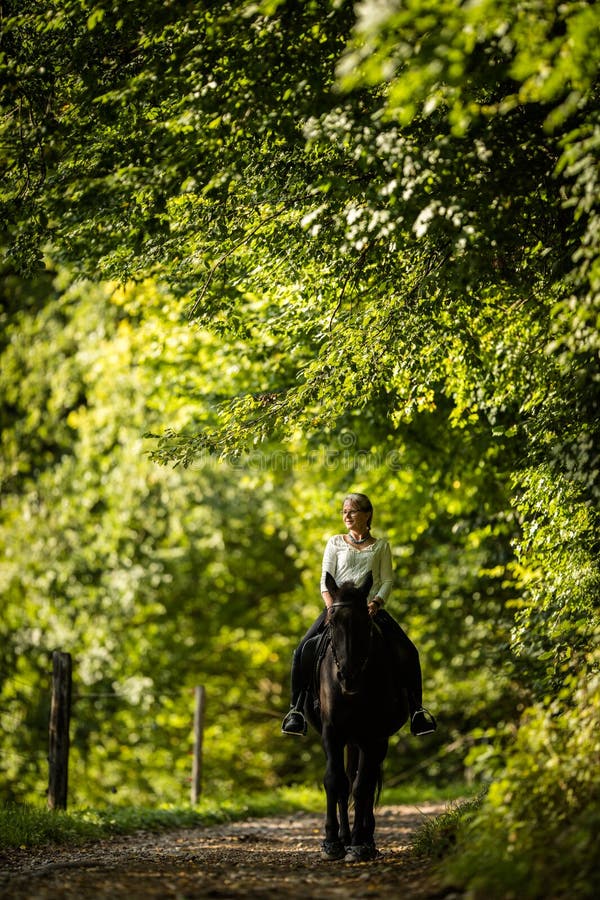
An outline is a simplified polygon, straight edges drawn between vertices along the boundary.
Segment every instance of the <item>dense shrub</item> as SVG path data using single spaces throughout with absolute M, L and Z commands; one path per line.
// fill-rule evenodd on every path
M 599 654 L 596 650 L 585 660 L 580 669 L 567 677 L 561 697 L 533 707 L 527 711 L 503 771 L 492 785 L 480 809 L 463 827 L 459 834 L 458 848 L 446 862 L 445 871 L 447 880 L 468 885 L 478 896 L 505 898 L 596 897 L 600 876 L 600 676 L 598 670 Z

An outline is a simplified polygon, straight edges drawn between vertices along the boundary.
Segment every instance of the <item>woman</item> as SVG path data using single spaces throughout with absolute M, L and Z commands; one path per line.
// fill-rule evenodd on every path
M 303 711 L 305 690 L 301 667 L 302 649 L 307 641 L 323 630 L 328 609 L 334 601 L 325 586 L 325 577 L 328 571 L 339 585 L 348 580 L 360 585 L 368 573 L 372 572 L 373 584 L 368 599 L 369 612 L 387 639 L 394 653 L 401 676 L 406 683 L 412 734 L 417 735 L 428 734 L 436 730 L 435 718 L 422 706 L 422 681 L 418 651 L 397 622 L 382 608 L 390 595 L 393 582 L 392 558 L 389 542 L 371 535 L 373 507 L 368 497 L 360 493 L 350 493 L 344 499 L 342 517 L 348 534 L 338 534 L 330 538 L 325 548 L 322 567 L 321 588 L 325 608 L 305 635 L 294 653 L 291 678 L 291 707 L 282 724 L 282 732 L 286 734 L 306 735 L 307 727 Z

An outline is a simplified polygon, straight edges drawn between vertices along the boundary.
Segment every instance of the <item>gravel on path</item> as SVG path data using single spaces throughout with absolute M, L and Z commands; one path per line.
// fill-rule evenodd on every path
M 211 827 L 179 830 L 156 834 L 142 833 L 84 844 L 78 848 L 57 846 L 0 853 L 0 898 L 27 900 L 107 898 L 152 898 L 207 898 L 261 900 L 279 900 L 283 896 L 303 900 L 379 900 L 429 900 L 460 896 L 441 888 L 427 864 L 410 853 L 410 838 L 427 817 L 443 813 L 446 804 L 426 803 L 420 806 L 387 806 L 378 808 L 376 838 L 381 855 L 374 861 L 355 864 L 322 860 L 319 853 L 323 832 L 323 817 L 302 813 L 280 817 L 259 818 Z

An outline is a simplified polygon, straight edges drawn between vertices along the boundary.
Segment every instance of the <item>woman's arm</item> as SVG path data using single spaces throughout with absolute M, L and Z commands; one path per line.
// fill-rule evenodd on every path
M 337 566 L 337 557 L 332 537 L 327 542 L 324 553 L 322 563 L 321 582 L 320 584 L 322 596 L 325 604 L 328 609 L 334 601 L 326 587 L 325 580 L 327 572 L 335 579 Z
M 391 550 L 389 542 L 385 541 L 379 556 L 379 577 L 378 579 L 380 583 L 375 596 L 371 599 L 379 603 L 379 606 L 383 606 L 390 594 L 393 584 L 393 570 Z

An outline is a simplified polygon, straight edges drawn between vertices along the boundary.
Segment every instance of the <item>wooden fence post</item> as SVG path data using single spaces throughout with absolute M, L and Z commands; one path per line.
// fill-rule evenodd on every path
M 69 737 L 69 731 L 71 704 L 72 663 L 70 654 L 54 650 L 52 657 L 53 663 L 52 692 L 49 731 L 49 774 L 48 805 L 49 809 L 67 809 Z
M 194 744 L 192 768 L 191 791 L 191 801 L 192 805 L 196 804 L 200 796 L 202 787 L 202 750 L 204 723 L 205 699 L 205 691 L 204 686 L 196 686 L 194 690 L 195 700 L 193 732 L 194 730 Z

